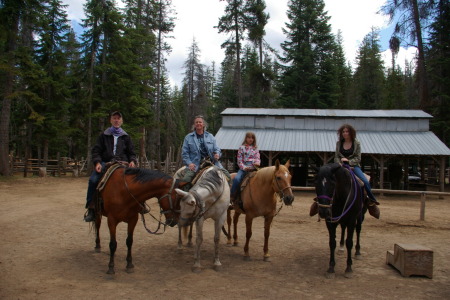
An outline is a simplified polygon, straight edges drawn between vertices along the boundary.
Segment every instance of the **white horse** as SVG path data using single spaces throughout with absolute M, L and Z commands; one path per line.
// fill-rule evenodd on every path
M 214 220 L 215 229 L 214 238 L 215 249 L 214 262 L 214 270 L 218 271 L 221 267 L 219 256 L 219 246 L 221 230 L 226 219 L 230 200 L 230 191 L 226 176 L 223 173 L 219 168 L 212 166 L 207 169 L 201 176 L 192 188 L 187 192 L 177 189 L 176 192 L 183 197 L 180 202 L 181 209 L 179 222 L 180 226 L 187 226 L 195 222 L 196 226 L 196 244 L 194 252 L 194 257 L 195 261 L 193 266 L 192 271 L 197 273 L 201 271 L 200 256 L 200 248 L 203 241 L 203 224 L 206 219 L 211 218 Z

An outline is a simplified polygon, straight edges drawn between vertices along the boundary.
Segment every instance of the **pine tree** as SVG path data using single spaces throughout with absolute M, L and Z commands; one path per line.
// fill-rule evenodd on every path
M 280 45 L 284 53 L 279 58 L 282 64 L 281 84 L 280 88 L 281 98 L 278 104 L 284 107 L 301 108 L 326 108 L 335 106 L 339 95 L 339 86 L 337 81 L 336 68 L 333 57 L 336 50 L 336 46 L 329 22 L 330 17 L 324 12 L 325 5 L 322 0 L 294 0 L 290 2 L 287 14 L 290 21 L 283 31 L 287 36 L 287 40 Z
M 356 72 L 354 74 L 353 85 L 355 98 L 354 99 L 353 108 L 364 109 L 379 109 L 383 101 L 384 71 L 383 62 L 381 58 L 378 32 L 374 28 L 369 34 L 365 36 L 358 51 Z
M 236 89 L 236 93 L 239 107 L 243 107 L 242 83 L 241 72 L 241 58 L 242 44 L 241 42 L 244 38 L 244 34 L 247 29 L 248 20 L 247 19 L 244 0 L 226 0 L 228 4 L 225 9 L 225 15 L 220 18 L 217 28 L 219 33 L 231 33 L 231 37 L 227 41 L 222 44 L 222 48 L 226 48 L 226 53 L 233 53 L 236 57 L 235 61 L 236 65 L 234 69 L 234 82 Z
M 442 141 L 448 145 L 450 144 L 450 121 L 449 117 L 450 113 L 450 2 L 447 0 L 440 0 L 438 4 L 437 14 L 431 27 L 430 38 L 430 44 L 431 48 L 429 52 L 429 70 L 431 86 L 432 104 L 433 104 L 432 111 L 434 118 L 431 123 L 431 128 Z

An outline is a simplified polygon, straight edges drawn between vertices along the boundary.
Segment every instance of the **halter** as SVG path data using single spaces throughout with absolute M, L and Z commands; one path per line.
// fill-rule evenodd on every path
M 277 193 L 280 195 L 281 201 L 282 199 L 284 203 L 285 193 L 284 195 L 284 190 L 289 189 L 291 189 L 291 185 L 289 185 L 282 189 L 279 184 L 278 180 L 276 178 L 275 171 L 274 174 L 273 179 L 276 183 L 276 187 L 277 185 L 278 191 L 275 193 Z M 292 193 L 292 190 L 291 191 Z
M 347 207 L 347 205 L 350 199 L 350 192 L 347 196 L 347 198 L 344 205 L 343 211 L 341 215 L 336 217 L 331 217 L 330 223 L 335 223 L 339 222 L 341 218 L 345 216 L 353 206 L 356 200 L 357 196 L 357 189 L 359 186 L 358 184 L 354 173 L 348 165 L 344 164 L 343 167 L 344 167 L 348 170 L 350 174 L 352 179 L 351 182 L 351 188 L 354 192 L 354 196 L 352 201 L 351 202 Z M 330 197 L 326 195 L 319 195 L 316 197 L 316 201 L 319 207 L 326 208 L 332 208 L 334 197 Z M 325 199 L 330 201 L 330 204 L 320 204 L 317 200 L 319 199 Z M 319 217 L 319 222 L 320 220 L 320 215 Z

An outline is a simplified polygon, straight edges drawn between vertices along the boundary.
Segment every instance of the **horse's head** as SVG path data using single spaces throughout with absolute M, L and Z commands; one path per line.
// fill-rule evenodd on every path
M 336 163 L 323 166 L 319 169 L 316 177 L 315 186 L 316 193 L 317 197 L 316 200 L 318 204 L 319 208 L 319 216 L 330 222 L 332 215 L 332 207 L 336 184 L 336 180 L 335 173 L 342 165 Z
M 280 164 L 279 160 L 277 160 L 275 166 L 274 176 L 273 180 L 274 190 L 280 194 L 282 199 L 286 205 L 291 205 L 294 200 L 294 195 L 291 186 L 291 182 L 292 176 L 289 171 L 290 161 L 288 160 L 284 166 Z
M 169 225 L 169 226 L 173 227 L 178 224 L 180 208 L 180 200 L 181 198 L 174 187 L 182 188 L 188 182 L 179 181 L 174 178 L 171 189 L 170 189 L 168 194 L 159 199 L 159 203 L 161 208 L 161 211 L 164 215 L 166 220 L 165 224 Z
M 180 205 L 180 210 L 179 225 L 182 226 L 187 226 L 193 223 L 194 222 L 198 212 L 199 211 L 196 199 L 192 193 L 186 192 L 180 189 L 175 189 L 176 193 L 180 196 L 181 196 Z

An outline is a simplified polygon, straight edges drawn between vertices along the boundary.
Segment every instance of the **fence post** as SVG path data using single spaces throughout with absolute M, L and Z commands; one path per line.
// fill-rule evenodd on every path
M 420 216 L 420 220 L 423 221 L 425 220 L 425 207 L 426 197 L 426 193 L 421 193 L 421 201 Z

